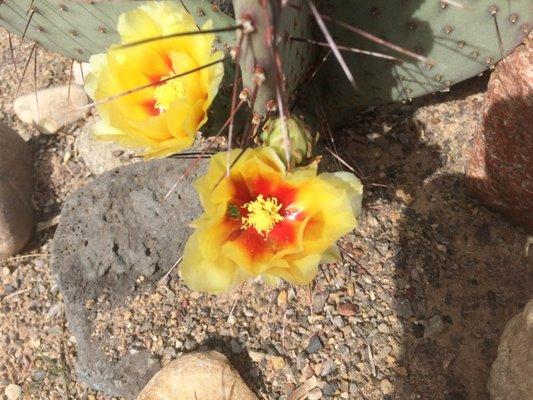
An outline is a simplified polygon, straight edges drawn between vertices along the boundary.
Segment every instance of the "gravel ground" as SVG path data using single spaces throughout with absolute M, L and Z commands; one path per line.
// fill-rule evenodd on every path
M 181 353 L 195 349 L 217 349 L 227 354 L 252 388 L 265 399 L 284 398 L 309 377 L 316 376 L 320 386 L 308 398 L 339 399 L 402 399 L 475 400 L 488 398 L 485 385 L 504 324 L 533 295 L 526 285 L 532 256 L 525 257 L 526 234 L 466 195 L 464 148 L 468 146 L 486 79 L 480 78 L 455 87 L 452 93 L 426 97 L 411 104 L 375 108 L 357 115 L 352 124 L 334 133 L 339 156 L 359 173 L 365 184 L 364 210 L 357 230 L 340 241 L 345 262 L 323 266 L 313 286 L 296 288 L 284 284 L 274 290 L 252 281 L 233 293 L 218 297 L 190 293 L 180 282 L 175 270 L 153 292 L 140 294 L 112 312 L 107 312 L 105 297 L 85 306 L 101 310 L 94 322 L 94 332 L 107 338 L 107 355 L 113 360 L 132 347 L 149 348 L 166 364 Z M 42 227 L 22 254 L 0 263 L 0 347 L 0 397 L 10 382 L 22 387 L 25 399 L 110 399 L 86 388 L 75 376 L 76 345 L 64 318 L 61 296 L 50 275 L 49 246 L 54 227 Z M 74 149 L 74 139 L 83 121 L 52 136 L 40 135 L 36 130 L 18 121 L 11 108 L 18 82 L 10 60 L 9 47 L 3 46 L 0 55 L 0 119 L 27 137 L 35 153 L 37 222 L 47 222 L 58 214 L 65 196 L 92 178 Z M 67 81 L 69 61 L 40 49 L 38 56 L 37 83 L 39 89 Z M 28 93 L 33 90 L 32 66 L 19 92 Z M 21 72 L 30 47 L 23 44 L 17 64 Z M 339 169 L 336 159 L 325 156 L 325 169 Z M 7 44 L 7 35 L 0 29 L 0 43 Z

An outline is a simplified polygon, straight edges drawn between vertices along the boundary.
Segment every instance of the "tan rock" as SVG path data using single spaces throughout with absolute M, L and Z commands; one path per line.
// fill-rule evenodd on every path
M 37 96 L 33 93 L 26 94 L 16 99 L 13 105 L 15 113 L 23 122 L 36 125 L 40 132 L 48 134 L 53 134 L 66 125 L 73 123 L 86 115 L 86 109 L 80 110 L 79 108 L 88 104 L 89 100 L 83 88 L 78 85 L 72 84 L 69 91 L 69 85 L 54 87 L 38 91 Z
M 7 399 L 8 400 L 17 400 L 21 398 L 22 394 L 22 389 L 20 386 L 13 384 L 9 384 L 5 389 L 4 393 Z
M 30 148 L 16 132 L 0 122 L 0 261 L 19 252 L 27 244 L 33 229 L 33 209 L 32 205 L 33 185 L 33 158 Z
M 533 399 L 533 300 L 530 300 L 523 311 L 512 318 L 507 324 L 502 335 L 498 349 L 497 359 L 493 363 L 488 384 L 488 388 L 491 400 L 518 400 Z
M 83 86 L 84 84 L 85 79 L 92 69 L 90 64 L 86 62 L 81 63 L 77 61 L 75 61 L 72 68 L 72 73 L 74 82 L 78 85 Z
M 392 393 L 393 389 L 392 385 L 390 381 L 386 379 L 383 379 L 380 383 L 380 387 L 383 394 L 387 395 L 391 393 Z
M 154 375 L 139 395 L 137 400 L 196 400 L 200 399 L 219 400 L 259 400 L 246 385 L 238 373 L 230 364 L 225 356 L 217 352 L 210 352 L 198 352 L 186 354 L 174 361 Z

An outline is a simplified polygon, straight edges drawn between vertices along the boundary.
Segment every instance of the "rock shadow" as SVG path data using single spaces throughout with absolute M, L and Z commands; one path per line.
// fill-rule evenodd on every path
M 250 357 L 245 344 L 241 343 L 238 338 L 216 335 L 210 335 L 204 342 L 200 344 L 198 350 L 203 351 L 215 350 L 223 354 L 227 357 L 231 364 L 239 373 L 250 389 L 261 398 L 259 389 L 267 387 L 267 383 L 263 379 L 261 373 L 256 363 Z
M 66 156 L 75 140 L 73 135 L 61 133 L 52 135 L 39 134 L 31 136 L 27 143 L 33 151 L 34 172 L 33 183 L 33 203 L 35 224 L 33 234 L 23 252 L 27 252 L 38 249 L 53 237 L 54 231 L 54 225 L 51 220 L 60 213 L 62 205 L 68 193 L 74 190 L 87 180 L 87 168 L 70 154 Z M 37 223 L 50 222 L 49 226 L 38 229 Z M 69 128 L 74 131 L 74 126 Z

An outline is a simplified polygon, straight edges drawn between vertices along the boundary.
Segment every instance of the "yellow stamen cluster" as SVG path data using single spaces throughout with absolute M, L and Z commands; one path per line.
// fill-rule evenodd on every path
M 242 229 L 246 229 L 253 227 L 260 235 L 265 236 L 273 229 L 276 224 L 285 218 L 278 213 L 282 206 L 276 198 L 270 198 L 264 199 L 263 195 L 259 195 L 255 200 L 245 204 L 243 206 L 249 213 L 246 217 L 242 217 Z
M 159 109 L 162 112 L 164 112 L 170 108 L 173 102 L 177 99 L 181 97 L 185 97 L 186 93 L 184 83 L 178 78 L 170 80 L 163 84 L 156 87 L 155 91 L 153 96 L 156 101 L 155 107 Z

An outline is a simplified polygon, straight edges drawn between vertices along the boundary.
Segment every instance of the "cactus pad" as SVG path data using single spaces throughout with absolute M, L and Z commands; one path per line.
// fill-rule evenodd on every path
M 302 82 L 313 61 L 314 48 L 305 42 L 295 42 L 290 40 L 291 36 L 310 38 L 312 33 L 312 26 L 305 0 L 293 1 L 298 7 L 285 6 L 276 1 L 240 0 L 234 0 L 235 15 L 237 22 L 250 21 L 254 31 L 250 33 L 242 40 L 242 49 L 240 57 L 240 64 L 243 77 L 243 86 L 253 93 L 256 80 L 254 73 L 258 66 L 264 75 L 265 80 L 259 88 L 254 110 L 260 114 L 264 114 L 269 103 L 276 104 L 276 60 L 267 38 L 272 37 L 271 32 L 275 32 L 274 42 L 276 46 L 283 71 L 283 84 L 286 92 L 286 100 L 292 100 L 295 91 Z M 245 33 L 239 32 L 239 37 Z
M 354 91 L 343 74 L 341 69 L 332 56 L 322 70 L 321 77 L 324 87 L 324 96 L 331 107 L 340 108 L 358 105 L 366 105 L 408 100 L 429 93 L 446 90 L 454 84 L 481 73 L 513 50 L 530 31 L 533 14 L 532 0 L 462 0 L 458 1 L 416 0 L 393 1 L 389 0 L 357 0 L 348 5 L 346 0 L 331 0 L 322 11 L 335 20 L 342 21 L 430 59 L 429 64 L 374 43 L 331 21 L 326 21 L 329 29 L 337 44 L 389 54 L 402 59 L 403 63 L 376 58 L 371 56 L 347 53 L 343 54 L 358 83 L 358 90 Z
M 98 2 L 91 0 L 4 0 L 0 5 L 0 25 L 9 31 L 36 42 L 51 51 L 56 52 L 77 60 L 86 61 L 91 55 L 104 52 L 110 44 L 120 42 L 116 28 L 118 15 L 142 4 L 138 1 Z M 233 19 L 219 11 L 206 0 L 181 0 L 185 7 L 191 12 L 200 27 L 207 20 L 212 18 L 214 27 L 221 28 L 234 25 Z M 232 46 L 236 36 L 232 31 L 219 33 L 220 43 L 226 47 Z

